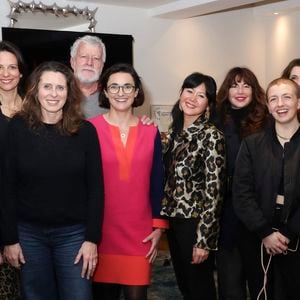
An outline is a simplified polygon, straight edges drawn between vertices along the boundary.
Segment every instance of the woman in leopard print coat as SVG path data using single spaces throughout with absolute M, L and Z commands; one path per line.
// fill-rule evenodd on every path
M 214 79 L 209 76 L 198 73 L 193 73 L 184 80 L 181 90 L 180 98 L 172 110 L 173 122 L 167 136 L 165 147 L 165 159 L 167 178 L 165 190 L 165 197 L 162 204 L 162 215 L 169 217 L 170 229 L 167 233 L 171 255 L 177 281 L 179 288 L 185 299 L 191 300 L 196 299 L 216 299 L 216 294 L 213 275 L 214 257 L 210 252 L 217 249 L 220 209 L 222 200 L 223 180 L 225 173 L 225 154 L 223 134 L 215 127 L 211 121 L 215 115 L 215 109 L 216 85 Z

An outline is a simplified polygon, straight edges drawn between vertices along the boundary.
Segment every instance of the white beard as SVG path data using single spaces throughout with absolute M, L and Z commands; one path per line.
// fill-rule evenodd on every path
M 92 77 L 88 77 L 88 78 L 82 74 L 81 70 L 80 70 L 78 71 L 74 74 L 75 76 L 79 81 L 80 82 L 86 84 L 94 83 L 94 82 L 98 81 L 101 74 L 100 70 L 99 72 L 94 71 L 94 75 Z

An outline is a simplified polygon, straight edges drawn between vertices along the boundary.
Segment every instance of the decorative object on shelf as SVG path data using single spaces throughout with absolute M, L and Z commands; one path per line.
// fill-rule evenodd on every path
M 15 2 L 8 0 L 11 8 L 10 13 L 8 16 L 10 19 L 10 27 L 15 27 L 15 25 L 18 21 L 19 17 L 21 13 L 26 13 L 30 12 L 34 14 L 38 12 L 46 14 L 52 14 L 58 17 L 70 17 L 68 16 L 82 17 L 89 22 L 88 26 L 89 32 L 95 32 L 95 26 L 97 22 L 95 19 L 95 15 L 97 8 L 93 10 L 89 10 L 88 8 L 80 9 L 74 6 L 72 8 L 71 6 L 61 7 L 55 3 L 52 5 L 46 5 L 41 2 L 37 3 L 33 0 L 31 3 L 27 3 L 20 1 Z

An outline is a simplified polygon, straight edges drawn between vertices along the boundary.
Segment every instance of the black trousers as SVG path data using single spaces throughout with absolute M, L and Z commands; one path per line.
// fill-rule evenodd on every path
M 285 254 L 280 254 L 272 256 L 269 270 L 267 274 L 267 298 L 274 300 L 300 300 L 300 253 L 299 244 L 297 248 L 297 242 L 298 238 L 295 238 L 289 245 L 290 250 Z M 250 232 L 245 230 L 242 238 L 239 244 L 243 261 L 244 269 L 245 271 L 251 298 L 251 300 L 256 300 L 260 291 L 263 286 L 263 280 L 264 280 L 261 262 L 261 241 L 256 234 Z M 264 249 L 263 254 L 264 265 L 266 266 L 270 257 Z M 259 299 L 265 299 L 262 295 Z
M 216 290 L 214 280 L 214 255 L 211 251 L 208 258 L 205 262 L 198 264 L 191 264 L 192 258 L 193 247 L 196 240 L 196 230 L 199 219 L 189 219 L 169 218 L 170 228 L 167 234 L 171 256 L 178 286 L 185 300 L 216 300 Z
M 218 290 L 219 300 L 246 300 L 247 298 L 246 280 L 244 271 L 244 267 L 242 258 L 239 247 L 236 245 L 235 247 L 228 249 L 224 247 L 219 246 L 219 249 L 216 254 L 217 269 L 218 279 Z

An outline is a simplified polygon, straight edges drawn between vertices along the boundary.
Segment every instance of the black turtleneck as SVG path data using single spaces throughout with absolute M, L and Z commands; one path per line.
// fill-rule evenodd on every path
M 224 132 L 226 144 L 227 154 L 227 168 L 228 176 L 233 176 L 235 161 L 240 147 L 241 139 L 241 123 L 245 118 L 249 112 L 248 107 L 238 109 L 234 109 L 230 108 L 228 121 L 224 125 Z
M 238 239 L 240 233 L 239 230 L 240 230 L 239 221 L 234 211 L 232 203 L 232 196 L 231 192 L 232 188 L 232 181 L 235 165 L 235 163 L 240 146 L 241 142 L 241 122 L 244 120 L 248 113 L 248 108 L 234 109 L 230 108 L 227 120 L 223 126 L 223 130 L 225 137 L 226 149 L 227 171 L 227 178 L 226 193 L 224 199 L 223 211 L 221 219 L 220 234 L 219 246 L 227 249 L 232 249 L 235 245 Z

